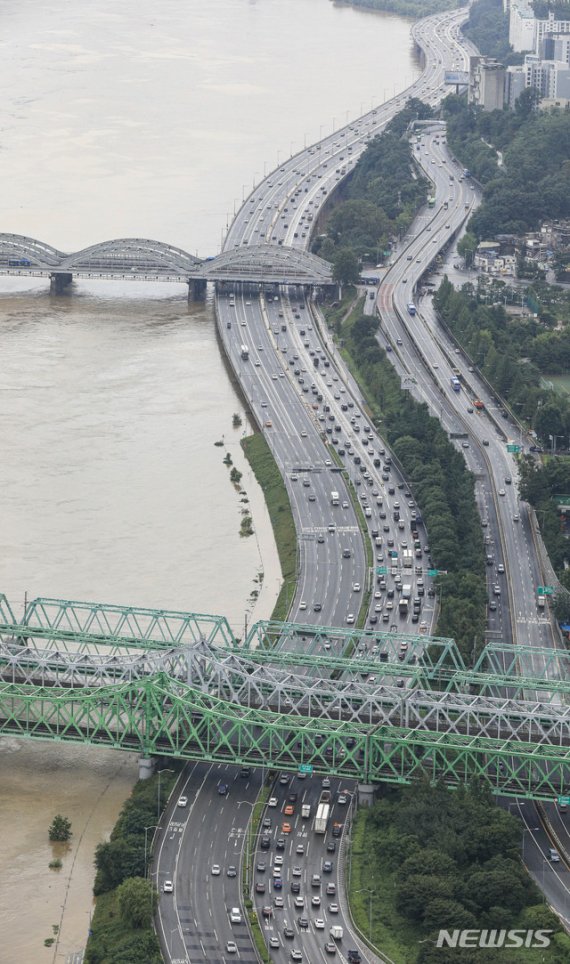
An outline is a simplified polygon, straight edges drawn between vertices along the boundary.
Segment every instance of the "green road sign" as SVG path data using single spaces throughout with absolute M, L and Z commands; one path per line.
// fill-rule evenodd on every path
M 436 569 L 428 569 L 428 576 L 433 577 L 437 576 L 438 572 L 438 570 Z
M 559 796 L 557 801 L 558 805 L 562 807 L 570 806 L 570 796 Z
M 511 443 L 512 444 L 507 444 L 507 452 L 514 453 L 518 453 L 521 451 L 521 447 L 519 444 Z
M 313 766 L 310 764 L 300 764 L 298 770 L 299 773 L 303 773 L 308 775 L 312 775 L 313 771 Z
M 537 589 L 537 594 L 540 595 L 551 595 L 555 592 L 554 591 L 553 587 L 549 586 L 538 586 Z
M 387 574 L 387 567 L 383 566 L 379 567 L 376 567 L 375 571 L 377 575 L 380 575 Z

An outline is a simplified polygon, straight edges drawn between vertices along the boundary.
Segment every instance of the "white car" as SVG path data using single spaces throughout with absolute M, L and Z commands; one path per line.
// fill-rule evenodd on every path
M 354 614 L 350 613 L 348 614 L 347 615 L 346 620 L 347 624 L 354 624 L 355 620 L 355 618 Z
M 213 864 L 211 868 L 211 874 L 214 876 L 219 876 L 221 872 L 221 869 L 219 864 Z
M 226 944 L 226 952 L 232 954 L 237 953 L 238 949 L 237 945 L 233 940 L 229 940 Z
M 314 921 L 314 925 L 315 929 L 323 929 L 325 928 L 325 924 L 324 920 L 320 918 L 316 918 Z
M 188 804 L 188 798 L 185 796 L 180 796 L 177 802 L 177 806 L 181 808 L 186 808 Z
M 354 593 L 355 592 L 359 592 L 361 591 L 361 587 L 359 583 L 358 582 L 354 582 L 352 588 Z
M 506 492 L 505 493 L 505 489 L 501 488 L 499 491 L 499 495 L 501 496 L 505 496 Z
M 268 801 L 268 807 L 273 808 L 277 807 L 278 803 L 278 801 L 276 797 L 271 797 Z
M 299 610 L 304 611 L 307 609 L 307 605 L 306 601 L 302 600 L 299 605 Z
M 163 892 L 166 893 L 173 893 L 173 882 L 170 880 L 166 880 L 163 885 Z
M 240 909 L 237 907 L 233 907 L 230 911 L 230 922 L 233 924 L 242 924 L 242 917 Z

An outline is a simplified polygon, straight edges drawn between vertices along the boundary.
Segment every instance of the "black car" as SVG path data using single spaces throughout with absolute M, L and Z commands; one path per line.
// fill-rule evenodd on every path
M 290 886 L 291 893 L 295 894 L 299 894 L 300 892 L 300 882 L 297 880 L 292 880 Z
M 285 926 L 283 930 L 283 934 L 286 939 L 293 939 L 295 935 L 295 933 L 293 929 L 288 926 Z
M 288 801 L 292 803 L 296 802 L 298 798 L 298 793 L 297 791 L 293 791 L 288 794 Z
M 268 835 L 261 836 L 260 845 L 260 850 L 269 850 L 271 846 L 271 839 Z
M 309 922 L 308 918 L 302 916 L 298 918 L 298 924 L 299 928 L 304 929 L 308 929 L 309 926 Z
M 335 853 L 336 851 L 336 842 L 333 840 L 329 840 L 326 847 L 327 852 L 331 853 Z

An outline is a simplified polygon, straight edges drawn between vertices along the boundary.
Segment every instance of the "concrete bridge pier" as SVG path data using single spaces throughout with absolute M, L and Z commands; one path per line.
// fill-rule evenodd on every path
M 369 784 L 358 784 L 358 803 L 359 807 L 371 807 L 374 802 L 375 785 Z
M 154 773 L 156 760 L 152 757 L 139 756 L 139 779 L 144 780 L 149 779 Z
M 188 301 L 205 301 L 207 282 L 203 279 L 192 279 L 188 281 Z
M 50 274 L 50 294 L 60 295 L 64 293 L 65 288 L 71 284 L 74 276 L 68 272 L 59 272 Z

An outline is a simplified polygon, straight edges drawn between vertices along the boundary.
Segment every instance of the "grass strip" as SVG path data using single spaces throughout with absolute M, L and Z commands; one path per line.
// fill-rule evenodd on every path
M 246 457 L 263 492 L 270 518 L 277 547 L 283 579 L 283 583 L 271 617 L 275 620 L 286 620 L 296 590 L 297 576 L 297 536 L 291 506 L 285 485 L 276 463 L 265 439 L 260 432 L 243 439 L 241 443 Z
M 244 906 L 248 915 L 248 919 L 254 942 L 260 957 L 264 964 L 271 964 L 271 958 L 260 925 L 255 905 L 250 896 L 250 888 L 254 879 L 255 849 L 251 843 L 256 841 L 263 812 L 269 797 L 270 788 L 266 785 L 261 788 L 253 809 L 252 814 L 246 837 L 245 856 L 242 866 L 242 886 L 244 898 Z

